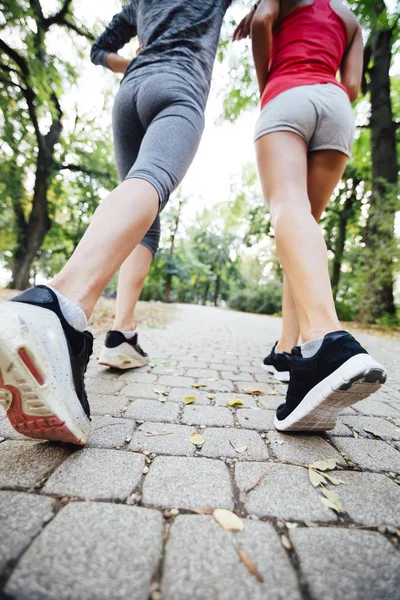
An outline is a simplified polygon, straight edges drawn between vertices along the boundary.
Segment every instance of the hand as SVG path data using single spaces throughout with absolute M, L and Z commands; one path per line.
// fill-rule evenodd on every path
M 246 38 L 250 36 L 251 24 L 253 17 L 255 13 L 254 7 L 242 20 L 239 24 L 235 30 L 232 40 L 235 41 L 239 41 Z
M 115 73 L 119 73 L 124 74 L 127 68 L 131 61 L 131 60 L 125 58 L 121 56 L 116 53 L 110 53 L 107 57 L 107 63 L 111 70 Z

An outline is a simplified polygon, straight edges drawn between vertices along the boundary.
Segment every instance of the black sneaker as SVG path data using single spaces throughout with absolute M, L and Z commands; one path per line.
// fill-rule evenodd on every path
M 93 346 L 93 336 L 88 332 L 80 333 L 68 324 L 61 311 L 56 294 L 46 286 L 38 286 L 24 292 L 9 302 L 3 303 L 0 307 L 0 405 L 4 407 L 11 424 L 19 433 L 34 438 L 66 442 L 82 445 L 86 442 L 90 429 L 90 411 L 84 384 L 84 376 Z
M 262 368 L 269 373 L 273 374 L 276 379 L 283 382 L 289 382 L 290 378 L 290 366 L 291 354 L 284 352 L 285 353 L 275 352 L 278 342 L 276 342 L 273 347 L 271 353 L 263 360 Z
M 386 369 L 372 358 L 362 346 L 348 333 L 343 330 L 325 335 L 321 348 L 315 355 L 309 358 L 302 358 L 300 347 L 293 348 L 290 371 L 290 381 L 285 403 L 278 407 L 274 423 L 277 429 L 283 431 L 298 431 L 329 430 L 334 428 L 338 414 L 346 407 L 350 406 L 376 392 L 386 380 Z
M 99 364 L 113 368 L 125 370 L 128 369 L 142 367 L 148 364 L 149 358 L 138 343 L 138 334 L 136 333 L 131 339 L 127 339 L 121 331 L 109 331 L 106 336 L 105 343 L 99 359 Z

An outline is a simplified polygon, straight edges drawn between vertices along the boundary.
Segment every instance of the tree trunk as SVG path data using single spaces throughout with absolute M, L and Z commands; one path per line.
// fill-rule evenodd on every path
M 210 284 L 209 280 L 207 280 L 204 291 L 203 299 L 202 301 L 202 305 L 205 306 L 207 302 L 209 292 Z
M 336 299 L 338 293 L 341 271 L 346 240 L 346 234 L 347 224 L 352 211 L 353 204 L 356 202 L 356 184 L 353 184 L 353 192 L 350 197 L 347 197 L 344 205 L 339 215 L 338 230 L 337 236 L 335 242 L 331 281 L 332 289 L 334 298 Z
M 220 290 L 220 275 L 217 275 L 215 283 L 214 302 L 214 306 L 218 307 L 218 301 Z
M 390 94 L 390 79 L 389 75 L 393 32 L 389 30 L 376 30 L 371 37 L 371 51 L 373 66 L 370 72 L 371 118 L 370 122 L 371 136 L 372 176 L 373 179 L 369 213 L 364 240 L 366 245 L 365 250 L 366 282 L 364 296 L 359 317 L 362 322 L 373 323 L 384 314 L 395 315 L 395 309 L 393 289 L 394 282 L 393 261 L 394 228 L 396 208 L 396 197 L 395 190 L 398 174 L 398 167 L 396 143 L 396 132 L 393 116 Z
M 164 297 L 164 301 L 165 303 L 169 303 L 170 301 L 170 296 L 172 284 L 172 274 L 168 274 L 166 278 L 166 283 Z

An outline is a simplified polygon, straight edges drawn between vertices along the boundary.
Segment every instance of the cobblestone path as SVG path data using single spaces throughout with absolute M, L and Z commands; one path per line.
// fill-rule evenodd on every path
M 163 329 L 142 329 L 141 343 L 152 356 L 151 366 L 121 374 L 97 367 L 100 339 L 89 368 L 87 384 L 93 417 L 93 432 L 85 449 L 31 441 L 17 435 L 0 413 L 0 598 L 23 600 L 263 600 L 312 598 L 316 600 L 400 599 L 400 341 L 373 335 L 358 336 L 374 356 L 389 368 L 389 382 L 378 394 L 343 413 L 335 430 L 323 435 L 281 435 L 273 429 L 274 408 L 283 400 L 286 388 L 260 369 L 261 361 L 279 335 L 280 319 L 184 305 L 175 310 L 173 321 Z M 310 483 L 307 465 L 336 458 L 337 468 L 325 473 L 344 482 L 337 485 L 326 482 L 327 497 Z M 243 519 L 244 529 L 239 532 L 226 531 L 210 514 L 214 508 L 230 509 Z M 200 448 L 189 441 L 194 431 L 206 439 Z M 339 501 L 343 512 L 336 511 L 321 500 Z M 228 399 L 241 399 L 244 405 L 229 408 Z M 183 402 L 188 396 L 197 399 L 190 405 Z

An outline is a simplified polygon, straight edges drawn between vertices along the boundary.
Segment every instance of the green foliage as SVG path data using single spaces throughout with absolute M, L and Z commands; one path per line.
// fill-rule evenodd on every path
M 273 314 L 280 314 L 282 305 L 282 293 L 283 289 L 282 282 L 276 279 L 271 281 L 266 285 L 261 286 L 257 289 L 247 289 L 234 293 L 229 300 L 229 305 L 231 309 L 247 312 L 272 315 Z

